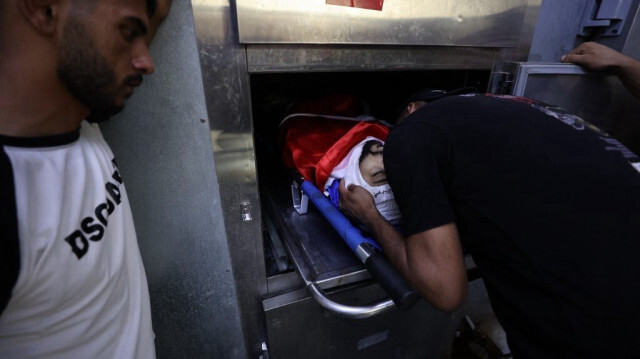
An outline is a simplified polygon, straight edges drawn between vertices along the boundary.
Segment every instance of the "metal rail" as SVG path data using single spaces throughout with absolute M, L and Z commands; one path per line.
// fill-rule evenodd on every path
M 338 303 L 328 298 L 316 283 L 309 283 L 307 288 L 313 299 L 324 308 L 330 312 L 345 318 L 360 319 L 371 317 L 386 311 L 395 307 L 395 303 L 390 299 L 368 306 L 350 306 Z

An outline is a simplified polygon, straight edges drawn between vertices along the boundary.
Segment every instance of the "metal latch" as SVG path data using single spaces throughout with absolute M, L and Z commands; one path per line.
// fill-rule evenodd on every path
M 513 74 L 509 72 L 492 71 L 490 80 L 489 93 L 496 94 L 511 94 L 513 86 Z
M 298 183 L 294 180 L 291 186 L 291 191 L 293 206 L 297 213 L 302 215 L 307 213 L 308 207 L 308 199 L 307 195 L 302 192 Z
M 250 210 L 250 203 L 249 201 L 245 201 L 240 203 L 241 208 L 242 220 L 243 221 L 250 221 L 252 220 L 252 216 Z
M 596 28 L 600 31 L 597 35 L 606 36 L 619 36 L 632 4 L 632 0 L 589 0 L 586 5 L 582 20 L 578 34 L 580 36 L 591 36 Z

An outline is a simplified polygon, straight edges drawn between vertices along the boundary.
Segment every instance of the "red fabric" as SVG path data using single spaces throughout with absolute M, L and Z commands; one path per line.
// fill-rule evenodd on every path
M 385 141 L 389 131 L 388 127 L 376 121 L 365 122 L 309 116 L 298 116 L 287 119 L 280 129 L 280 139 L 283 163 L 288 167 L 296 170 L 306 179 L 313 182 L 322 191 L 325 183 L 334 167 L 346 156 L 351 148 L 370 135 Z M 326 98 L 315 102 L 309 102 L 292 107 L 292 111 L 325 115 L 332 115 L 356 117 L 359 104 L 354 97 L 345 97 L 339 98 L 333 97 L 330 99 Z M 333 106 L 330 101 L 338 101 Z
M 389 128 L 378 122 L 356 122 L 356 125 L 354 126 L 328 149 L 320 159 L 316 166 L 315 183 L 318 188 L 323 189 L 324 185 L 329 177 L 333 169 L 337 166 L 353 147 L 369 136 L 385 141 L 389 132 Z

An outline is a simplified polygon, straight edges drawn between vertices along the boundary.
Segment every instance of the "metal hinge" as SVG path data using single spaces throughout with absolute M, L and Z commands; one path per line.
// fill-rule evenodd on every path
M 589 0 L 586 5 L 581 24 L 578 33 L 579 36 L 592 36 L 596 34 L 593 32 L 597 30 L 597 35 L 604 36 L 619 36 L 632 4 L 632 0 Z
M 509 72 L 501 72 L 492 72 L 490 82 L 489 91 L 487 92 L 494 94 L 510 94 L 512 90 L 513 84 L 513 74 Z

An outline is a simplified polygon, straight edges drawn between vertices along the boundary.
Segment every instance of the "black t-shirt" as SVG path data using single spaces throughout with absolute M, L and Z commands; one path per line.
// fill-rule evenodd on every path
M 452 222 L 456 223 L 463 244 L 471 253 L 483 276 L 496 315 L 507 332 L 509 345 L 515 358 L 625 358 L 640 355 L 640 286 L 637 282 L 640 275 L 640 171 L 632 164 L 640 159 L 617 141 L 577 117 L 551 106 L 521 98 L 473 94 L 444 98 L 428 104 L 407 118 L 392 130 L 385 145 L 384 160 L 388 178 L 402 213 L 406 236 Z

